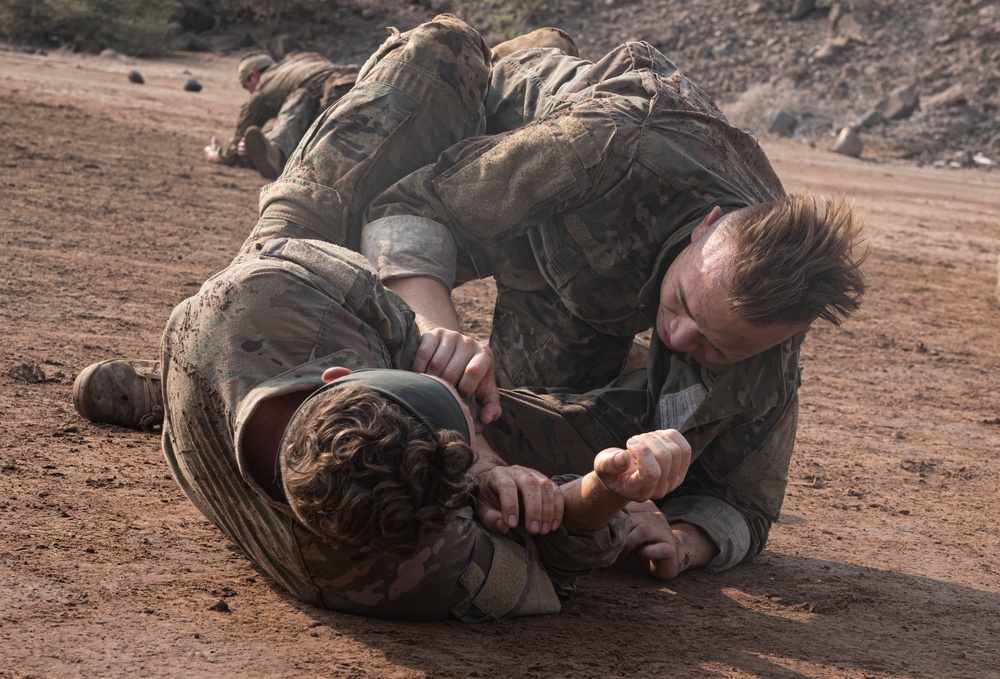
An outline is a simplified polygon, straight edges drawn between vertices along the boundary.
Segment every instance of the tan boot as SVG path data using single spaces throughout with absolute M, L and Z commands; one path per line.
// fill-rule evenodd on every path
M 517 51 L 540 47 L 548 47 L 560 49 L 570 56 L 579 57 L 579 51 L 575 42 L 569 34 L 561 29 L 553 27 L 543 27 L 496 45 L 492 50 L 492 63 Z
M 73 388 L 73 401 L 78 414 L 91 421 L 108 423 L 131 428 L 148 429 L 163 422 L 163 402 L 158 361 L 133 359 L 114 359 L 93 364 L 84 369 L 76 378 Z
M 266 178 L 272 180 L 277 179 L 283 167 L 281 150 L 269 141 L 258 126 L 251 126 L 245 131 L 244 140 L 248 158 L 260 174 Z

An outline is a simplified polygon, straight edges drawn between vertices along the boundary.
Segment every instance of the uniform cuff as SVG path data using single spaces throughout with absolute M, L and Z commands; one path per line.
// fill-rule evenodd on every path
M 751 545 L 751 537 L 749 528 L 745 519 L 741 513 L 730 505 L 712 496 L 684 496 L 670 499 L 661 506 L 661 511 L 671 524 L 682 520 L 703 529 L 719 549 L 719 554 L 705 566 L 705 570 L 716 572 L 724 571 L 742 562 L 746 557 Z
M 382 280 L 415 276 L 432 278 L 442 283 L 450 291 L 455 283 L 458 250 L 453 237 L 446 227 L 431 219 L 409 215 L 382 217 L 369 223 L 362 229 L 360 249 L 362 253 L 377 269 Z

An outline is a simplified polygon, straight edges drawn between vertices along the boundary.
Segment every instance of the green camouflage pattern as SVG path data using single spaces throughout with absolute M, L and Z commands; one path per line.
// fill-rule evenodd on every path
M 301 235 L 302 211 L 293 188 L 332 176 L 309 176 L 305 167 L 334 171 L 333 147 L 342 149 L 339 167 L 348 168 L 355 154 L 373 159 L 361 177 L 384 186 L 399 178 L 378 165 L 383 157 L 401 173 L 409 162 L 393 145 L 410 146 L 407 139 L 374 122 L 358 129 L 358 136 L 326 134 L 326 126 L 344 131 L 337 121 L 359 122 L 363 103 L 351 100 L 334 107 L 314 129 L 315 135 L 275 193 L 282 196 L 281 218 L 268 209 L 242 254 L 225 270 L 209 279 L 197 294 L 178 305 L 168 321 L 160 350 L 165 407 L 163 448 L 174 477 L 192 502 L 257 565 L 303 601 L 335 610 L 371 616 L 407 619 L 457 619 L 471 622 L 558 611 L 580 574 L 612 563 L 623 547 L 629 518 L 623 510 L 603 531 L 570 533 L 561 527 L 548 535 L 534 537 L 517 530 L 506 536 L 493 535 L 473 518 L 472 507 L 458 507 L 442 532 L 424 535 L 411 557 L 396 560 L 370 550 L 326 543 L 301 525 L 281 499 L 271 498 L 251 472 L 243 447 L 246 427 L 259 405 L 268 399 L 321 386 L 323 371 L 329 367 L 410 369 L 420 337 L 411 309 L 383 286 L 365 258 L 330 241 L 282 237 Z M 476 33 L 456 19 L 446 17 L 388 40 L 357 89 L 381 92 L 378 102 L 390 104 L 397 94 L 418 118 L 429 115 L 420 108 L 437 104 L 435 99 L 421 95 L 431 65 L 448 76 L 434 86 L 455 91 L 469 63 L 484 69 L 484 46 Z M 326 236 L 346 237 L 346 213 L 337 213 L 324 222 Z M 381 68 L 381 59 L 409 64 L 401 69 Z M 316 194 L 305 191 L 303 203 Z M 261 239 L 263 230 L 275 237 Z
M 798 338 L 742 363 L 716 381 L 686 356 L 669 351 L 654 334 L 647 372 L 616 383 L 634 335 L 652 327 L 663 274 L 698 222 L 716 205 L 726 212 L 784 196 L 781 184 L 756 140 L 730 124 L 706 94 L 649 44 L 628 42 L 593 64 L 550 49 L 511 54 L 494 65 L 486 107 L 488 136 L 467 139 L 446 150 L 436 162 L 400 180 L 372 202 L 368 218 L 411 216 L 438 221 L 452 234 L 458 249 L 458 281 L 494 275 L 498 290 L 491 340 L 501 387 L 548 386 L 504 403 L 505 415 L 487 434 L 505 458 L 550 472 L 586 469 L 594 450 L 623 443 L 630 434 L 664 427 L 679 428 L 691 442 L 696 456 L 687 482 L 662 505 L 669 519 L 690 521 L 705 529 L 721 549 L 709 568 L 717 571 L 753 557 L 762 549 L 783 497 L 797 416 Z M 400 239 L 399 249 L 432 246 L 415 233 Z M 383 243 L 379 261 L 390 255 L 395 243 Z M 590 447 L 562 444 L 582 440 Z
M 260 201 L 261 220 L 240 251 L 242 255 L 251 255 L 256 247 L 272 237 L 314 238 L 340 244 L 357 251 L 365 208 L 374 197 L 398 179 L 433 161 L 447 146 L 486 129 L 483 102 L 488 86 L 489 50 L 478 33 L 459 20 L 445 15 L 422 27 L 422 39 L 415 42 L 410 34 L 393 34 L 362 68 L 358 83 L 335 106 L 320 115 L 288 161 L 278 180 L 262 189 Z

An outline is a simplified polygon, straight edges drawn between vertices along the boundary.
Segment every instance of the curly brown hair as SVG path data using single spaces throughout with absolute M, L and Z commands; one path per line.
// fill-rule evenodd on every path
M 292 511 L 309 529 L 330 542 L 369 547 L 398 558 L 412 553 L 422 533 L 443 529 L 451 512 L 469 501 L 466 473 L 473 461 L 473 451 L 457 431 L 439 431 L 437 444 L 428 429 L 398 406 L 367 387 L 352 386 L 319 394 L 305 403 L 289 424 L 279 454 L 283 486 Z
M 819 317 L 836 325 L 858 310 L 866 285 L 861 267 L 868 249 L 860 247 L 866 236 L 866 223 L 843 195 L 833 199 L 804 193 L 790 195 L 781 199 L 741 209 L 721 224 L 725 238 L 734 248 L 730 272 L 732 308 L 744 319 L 755 325 L 810 323 Z

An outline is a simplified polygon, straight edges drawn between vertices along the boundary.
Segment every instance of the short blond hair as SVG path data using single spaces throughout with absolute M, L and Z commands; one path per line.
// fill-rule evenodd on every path
M 299 521 L 329 543 L 371 548 L 399 558 L 413 552 L 422 534 L 443 528 L 452 512 L 470 501 L 466 474 L 473 461 L 473 452 L 460 433 L 450 430 L 437 431 L 437 437 L 407 412 L 370 388 L 354 385 L 316 396 L 305 403 L 287 427 L 279 455 L 282 484 L 288 502 Z
M 759 326 L 774 324 L 806 324 L 820 318 L 837 325 L 858 310 L 866 285 L 862 264 L 867 255 L 867 248 L 862 245 L 868 233 L 864 219 L 854 210 L 852 202 L 842 195 L 832 199 L 807 193 L 801 193 L 739 210 L 721 224 L 726 242 L 734 247 L 730 271 L 730 302 L 734 311 L 746 321 Z

